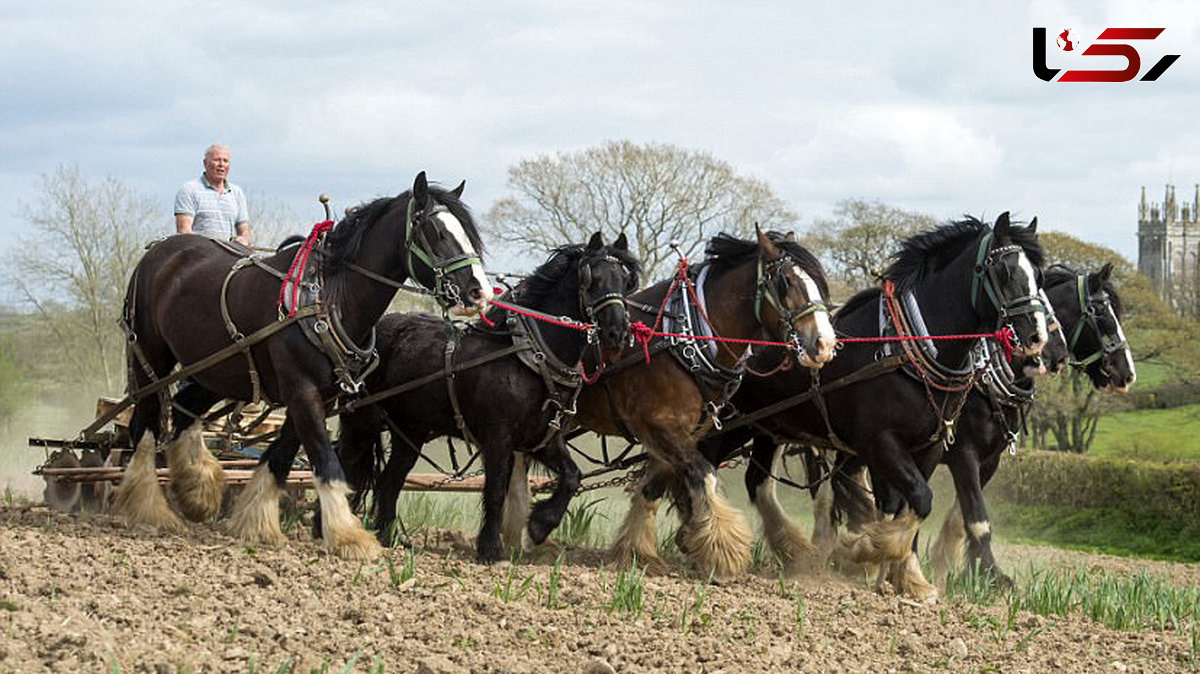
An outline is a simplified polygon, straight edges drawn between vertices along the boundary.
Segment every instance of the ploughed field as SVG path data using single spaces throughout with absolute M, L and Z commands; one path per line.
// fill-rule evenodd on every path
M 166 535 L 126 526 L 106 516 L 54 513 L 41 506 L 6 505 L 0 515 L 0 671 L 504 672 L 1004 671 L 1194 672 L 1200 639 L 1191 613 L 1182 626 L 1113 630 L 1071 608 L 1066 615 L 1040 615 L 1001 594 L 981 604 L 968 583 L 931 605 L 876 593 L 866 581 L 832 572 L 793 580 L 781 579 L 766 556 L 748 578 L 718 586 L 691 577 L 680 567 L 666 576 L 647 576 L 606 568 L 600 550 L 560 547 L 529 555 L 518 562 L 486 566 L 473 562 L 469 536 L 456 531 L 425 529 L 415 536 L 415 548 L 390 550 L 383 561 L 360 563 L 331 557 L 297 525 L 285 548 L 253 548 L 226 536 L 217 525 L 191 525 L 184 535 Z M 1158 591 L 1194 592 L 1200 578 L 1198 567 L 1008 545 L 998 551 L 1010 570 L 1044 564 L 1033 579 L 1068 568 L 1087 577 L 1151 578 Z M 1175 604 L 1157 611 L 1185 611 Z

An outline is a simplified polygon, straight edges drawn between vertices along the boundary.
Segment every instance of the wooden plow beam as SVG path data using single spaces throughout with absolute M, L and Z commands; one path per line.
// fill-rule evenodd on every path
M 473 476 L 460 479 L 451 479 L 447 475 L 436 474 L 411 474 L 407 477 L 404 489 L 408 491 L 469 492 L 482 491 L 484 476 Z M 60 468 L 43 468 L 34 473 L 49 479 L 76 483 L 119 482 L 124 472 L 124 467 L 103 466 L 99 467 Z M 226 485 L 243 485 L 249 482 L 253 475 L 253 467 L 257 465 L 257 460 L 222 460 Z M 304 487 L 313 487 L 313 474 L 311 470 L 292 470 L 288 477 L 287 486 Z M 534 475 L 530 480 L 530 489 L 536 490 L 550 483 L 552 478 Z M 159 482 L 164 485 L 170 481 L 168 469 L 161 468 L 156 471 Z

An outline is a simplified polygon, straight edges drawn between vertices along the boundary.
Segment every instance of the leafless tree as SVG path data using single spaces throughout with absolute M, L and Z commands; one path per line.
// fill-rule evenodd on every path
M 893 207 L 877 201 L 869 202 L 857 199 L 840 201 L 835 208 L 833 219 L 818 220 L 808 239 L 820 253 L 829 274 L 839 280 L 852 292 L 871 285 L 887 265 L 890 256 L 898 250 L 901 242 L 910 235 L 937 226 L 937 221 L 930 216 Z
M 57 357 L 68 361 L 77 378 L 84 381 L 100 380 L 109 391 L 122 379 L 123 337 L 118 325 L 127 280 L 149 240 L 166 233 L 169 220 L 156 204 L 113 177 L 91 185 L 76 166 L 59 166 L 53 174 L 41 176 L 33 204 L 22 204 L 23 215 L 29 226 L 11 257 L 8 271 L 19 296 L 33 308 L 48 332 L 58 342 Z
M 507 243 L 547 250 L 568 242 L 582 242 L 595 230 L 610 238 L 625 232 L 635 244 L 649 280 L 667 274 L 676 261 L 670 243 L 677 242 L 684 256 L 700 255 L 705 241 L 720 231 L 746 234 L 758 223 L 765 229 L 786 229 L 795 225 L 798 216 L 761 180 L 737 174 L 731 165 L 709 154 L 661 144 L 640 145 L 627 141 L 613 141 L 598 147 L 523 160 L 509 169 L 509 187 L 517 194 L 495 202 L 487 215 L 492 231 Z

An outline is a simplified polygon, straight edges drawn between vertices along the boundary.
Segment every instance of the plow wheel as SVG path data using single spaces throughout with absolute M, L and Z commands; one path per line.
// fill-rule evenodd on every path
M 78 483 L 51 476 L 43 476 L 46 484 L 43 494 L 45 503 L 53 510 L 65 512 L 72 512 L 77 506 L 80 499 L 81 489 Z M 81 466 L 80 462 L 72 451 L 63 449 L 55 452 L 45 464 L 46 468 L 77 468 Z
M 80 485 L 80 496 L 79 507 L 90 513 L 98 513 L 104 511 L 108 493 L 111 488 L 111 483 L 104 481 L 84 483 Z M 90 468 L 102 467 L 105 462 L 99 451 L 94 449 L 88 449 L 83 451 L 79 462 L 81 467 Z

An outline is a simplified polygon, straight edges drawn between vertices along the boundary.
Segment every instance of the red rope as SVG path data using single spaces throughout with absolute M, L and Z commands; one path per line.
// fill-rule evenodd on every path
M 585 332 L 592 330 L 592 325 L 564 318 L 554 318 L 538 312 L 534 312 L 514 305 L 510 305 L 500 301 L 492 299 L 491 304 L 507 311 L 553 325 Z
M 666 306 L 674 288 L 681 280 L 685 283 L 693 302 L 700 306 L 687 274 L 687 259 L 681 259 L 676 269 L 676 273 L 659 309 L 653 328 L 640 321 L 633 322 L 628 326 L 635 343 L 642 347 L 646 363 L 650 362 L 649 345 L 653 338 L 670 338 L 758 346 L 771 346 L 787 348 L 795 348 L 790 343 L 767 340 L 736 338 L 664 332 L 657 329 L 661 322 Z M 879 343 L 926 340 L 957 340 L 992 339 L 998 342 L 1004 350 L 1006 356 L 1010 361 L 1014 347 L 1012 332 L 1007 326 L 993 332 L 919 336 L 911 335 L 868 337 L 841 337 L 837 340 L 842 343 Z M 491 304 L 508 311 L 557 326 L 582 331 L 590 330 L 592 326 L 583 323 L 551 317 L 492 299 Z M 580 364 L 580 375 L 590 384 L 598 377 L 603 368 L 601 367 L 590 381 Z
M 297 312 L 301 280 L 310 254 L 316 242 L 320 235 L 331 230 L 334 225 L 334 221 L 328 220 L 315 224 L 298 251 L 281 285 L 278 301 L 279 306 L 285 306 L 286 295 L 288 283 L 292 282 L 292 305 L 288 312 L 288 317 L 292 316 Z

